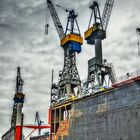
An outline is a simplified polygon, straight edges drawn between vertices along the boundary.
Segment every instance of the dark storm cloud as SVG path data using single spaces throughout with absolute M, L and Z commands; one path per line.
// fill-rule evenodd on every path
M 1 0 L 0 3 L 0 120 L 2 125 L 0 125 L 0 135 L 6 131 L 10 126 L 10 119 L 12 111 L 13 97 L 15 90 L 16 67 L 21 65 L 22 69 L 21 71 L 24 82 L 24 91 L 26 95 L 25 103 L 24 105 L 25 123 L 34 123 L 34 116 L 36 111 L 40 111 L 40 113 L 42 120 L 46 121 L 47 114 L 47 110 L 49 105 L 50 84 L 51 74 L 51 70 L 55 68 L 55 80 L 57 81 L 58 77 L 58 73 L 63 67 L 63 51 L 59 44 L 59 39 L 51 18 L 49 14 L 49 21 L 50 26 L 49 31 L 49 35 L 45 37 L 44 34 L 44 28 L 46 20 L 45 1 L 41 0 L 37 1 L 33 0 Z M 135 30 L 136 26 L 140 26 L 139 12 L 140 6 L 139 0 L 130 0 L 126 1 L 116 0 L 111 17 L 107 32 L 107 39 L 103 43 L 104 58 L 108 58 L 109 62 L 113 62 L 115 68 L 118 75 L 134 70 L 140 67 L 140 64 L 136 63 L 139 61 L 139 57 L 137 57 L 136 34 Z M 76 11 L 79 15 L 78 20 L 82 35 L 87 28 L 89 18 L 90 14 L 88 7 L 92 0 L 61 0 L 57 1 L 55 0 L 56 3 L 64 7 L 77 10 Z M 81 79 L 85 79 L 87 76 L 87 62 L 90 58 L 94 57 L 94 46 L 89 46 L 84 43 L 83 48 L 81 54 L 77 55 L 77 64 Z M 66 20 L 67 14 L 61 9 L 57 7 L 57 10 L 63 25 L 65 27 Z M 99 1 L 101 10 L 103 7 L 105 0 L 103 1 Z
M 4 30 L 8 30 L 8 31 L 12 30 L 12 32 L 15 28 L 9 24 L 0 23 L 0 28 L 2 28 Z

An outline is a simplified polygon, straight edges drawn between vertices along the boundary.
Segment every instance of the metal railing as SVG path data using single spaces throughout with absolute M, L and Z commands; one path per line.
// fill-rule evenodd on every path
M 99 86 L 97 87 L 96 85 L 92 87 L 87 87 L 86 84 L 88 84 L 87 80 L 82 80 L 82 84 L 86 86 L 82 86 L 82 90 L 83 94 L 87 94 L 88 95 L 92 93 L 92 94 L 103 90 L 104 86 Z M 115 84 L 123 82 L 134 78 L 140 76 L 140 69 L 131 73 L 125 73 L 127 74 L 120 77 L 116 78 L 116 81 L 113 83 L 111 84 Z M 111 87 L 111 85 L 108 87 L 107 88 Z
M 87 79 L 83 80 L 81 82 L 82 86 L 81 84 L 82 88 L 82 95 L 80 97 L 86 96 L 97 93 L 98 92 L 103 91 L 111 87 L 113 85 L 107 86 L 109 87 L 105 86 L 91 85 L 90 86 L 90 82 L 87 81 Z M 124 75 L 120 77 L 116 78 L 116 82 L 112 83 L 115 84 L 117 84 L 123 82 L 134 78 L 140 76 L 140 69 L 131 73 L 127 73 Z M 59 103 L 64 101 L 69 97 L 65 97 L 58 100 Z
M 131 73 L 125 73 L 127 74 L 120 77 L 116 78 L 116 82 L 114 84 L 118 83 L 129 80 L 138 76 L 140 76 L 140 69 Z

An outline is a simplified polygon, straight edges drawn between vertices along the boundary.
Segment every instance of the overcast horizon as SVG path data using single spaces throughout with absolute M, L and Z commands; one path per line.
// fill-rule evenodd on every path
M 47 15 L 50 16 L 46 18 L 46 14 L 45 6 L 41 3 L 45 4 L 43 0 L 36 1 L 34 0 L 0 0 L 0 123 L 1 121 L 0 130 L 0 138 L 10 127 L 10 121 L 12 113 L 13 101 L 13 97 L 15 93 L 16 69 L 19 65 L 21 68 L 21 74 L 24 81 L 24 85 L 25 101 L 23 109 L 24 115 L 25 116 L 24 121 L 25 124 L 33 124 L 36 111 L 39 111 L 42 120 L 47 124 L 47 116 L 50 100 L 51 72 L 53 68 L 55 72 L 55 81 L 57 82 L 59 70 L 63 70 L 63 50 L 59 44 L 59 38 L 49 13 Z M 140 57 L 138 54 L 136 28 L 140 26 L 140 20 L 139 16 L 140 2 L 139 0 L 126 0 L 128 1 L 115 0 L 114 6 L 112 12 L 107 31 L 107 38 L 103 42 L 103 57 L 114 64 L 117 77 L 124 75 L 128 72 L 133 72 L 140 68 Z M 70 9 L 73 8 L 78 14 L 78 21 L 82 36 L 87 29 L 91 11 L 88 7 L 92 0 L 59 0 L 55 1 L 56 3 Z M 94 46 L 87 45 L 84 41 L 81 54 L 77 54 L 77 66 L 81 80 L 86 79 L 87 75 L 87 64 L 88 60 L 94 57 Z M 65 29 L 67 18 L 67 14 L 61 8 L 56 8 L 64 29 Z M 49 24 L 49 33 L 46 37 L 44 33 L 45 28 L 46 19 Z M 105 1 L 99 0 L 100 8 L 102 13 Z

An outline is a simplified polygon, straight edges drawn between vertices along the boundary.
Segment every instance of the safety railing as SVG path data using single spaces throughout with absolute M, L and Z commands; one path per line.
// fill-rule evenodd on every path
M 83 83 L 82 90 L 83 94 L 84 94 L 88 95 L 92 93 L 92 94 L 97 92 L 102 91 L 110 87 L 111 87 L 111 85 L 107 87 L 105 86 L 96 86 L 96 85 L 91 87 L 91 85 L 89 88 L 88 83 L 86 80 L 82 80 L 82 85 Z M 127 74 L 120 77 L 116 78 L 116 80 L 113 84 L 112 82 L 113 85 L 116 84 L 129 80 L 134 78 L 140 76 L 140 69 L 131 73 L 125 73 Z
M 136 77 L 140 76 L 140 70 L 136 70 L 138 71 L 135 71 L 131 73 L 125 73 L 127 74 L 117 78 L 115 83 L 114 84 L 118 83 L 132 79 Z

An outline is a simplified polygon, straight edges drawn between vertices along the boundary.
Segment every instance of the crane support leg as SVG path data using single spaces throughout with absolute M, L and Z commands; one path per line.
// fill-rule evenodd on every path
M 71 53 L 67 51 L 69 50 L 65 50 L 64 53 L 64 66 L 63 70 L 59 83 L 60 88 L 59 97 L 60 98 L 64 97 L 65 95 L 69 96 L 73 95 L 76 96 L 77 94 L 81 94 L 81 83 L 80 79 L 76 65 L 76 55 L 75 53 Z M 74 89 L 77 88 L 78 90 L 76 94 Z

